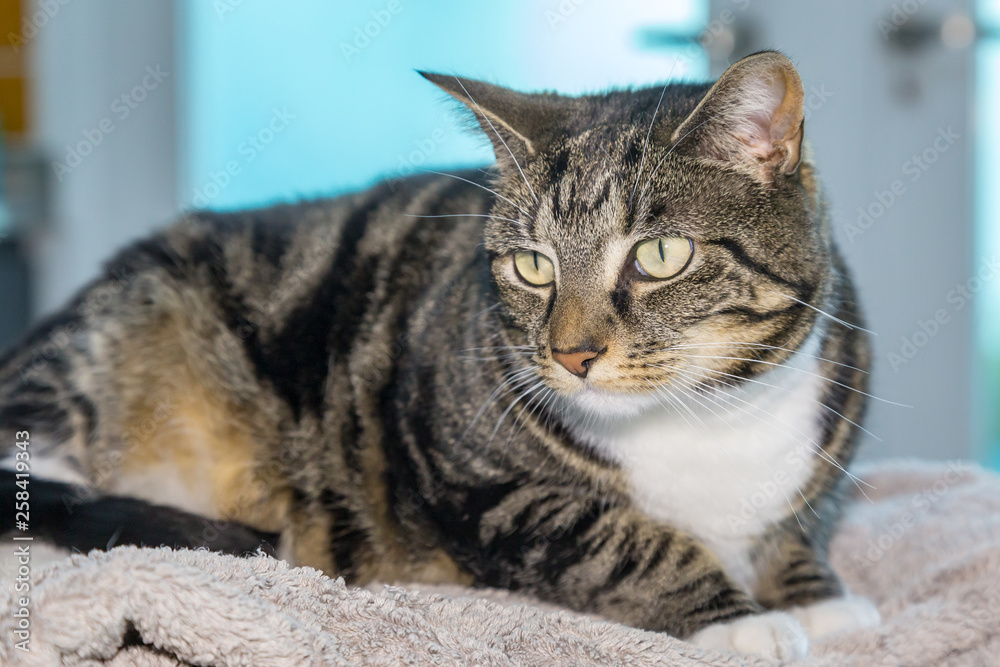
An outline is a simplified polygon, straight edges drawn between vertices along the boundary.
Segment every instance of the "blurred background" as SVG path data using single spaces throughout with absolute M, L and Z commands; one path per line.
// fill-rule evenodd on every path
M 412 72 L 416 68 L 463 74 L 527 90 L 556 89 L 566 93 L 715 77 L 732 61 L 762 48 L 780 48 L 797 63 L 806 88 L 806 132 L 833 204 L 833 231 L 858 281 L 870 328 L 877 332 L 873 394 L 898 404 L 873 403 L 864 456 L 967 457 L 1000 467 L 1000 19 L 1000 0 L 843 0 L 814 3 L 786 0 L 513 0 L 501 3 L 399 0 L 255 2 L 251 0 L 148 1 L 122 0 L 0 0 L 0 117 L 2 121 L 0 223 L 0 347 L 5 347 L 87 281 L 112 250 L 168 222 L 189 207 L 231 208 L 347 191 L 384 177 L 492 161 L 486 141 L 468 135 L 439 91 Z

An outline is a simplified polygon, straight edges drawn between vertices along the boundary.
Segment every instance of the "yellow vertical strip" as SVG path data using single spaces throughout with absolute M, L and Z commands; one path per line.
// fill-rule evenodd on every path
M 0 117 L 3 133 L 11 135 L 24 135 L 28 129 L 27 107 L 26 52 L 30 45 L 30 39 L 26 38 L 23 28 L 24 5 L 22 0 L 0 0 Z

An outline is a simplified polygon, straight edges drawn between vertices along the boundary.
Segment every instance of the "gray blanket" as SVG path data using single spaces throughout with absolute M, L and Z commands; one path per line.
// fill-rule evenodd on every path
M 0 581 L 0 665 L 346 665 L 350 664 L 603 665 L 759 665 L 765 661 L 701 650 L 676 639 L 558 610 L 505 592 L 415 585 L 356 590 L 309 568 L 293 568 L 267 557 L 240 559 L 205 552 L 123 547 L 75 556 L 36 570 L 29 593 L 14 591 L 15 580 Z M 859 471 L 876 488 L 855 499 L 832 545 L 832 561 L 853 592 L 870 597 L 881 608 L 882 625 L 813 642 L 808 665 L 1000 665 L 1000 478 L 971 465 L 897 462 Z M 18 609 L 28 609 L 28 652 L 17 648 Z

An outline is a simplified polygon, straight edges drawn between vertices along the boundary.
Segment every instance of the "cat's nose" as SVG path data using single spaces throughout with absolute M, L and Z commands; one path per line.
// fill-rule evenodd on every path
M 578 348 L 573 350 L 565 351 L 558 351 L 552 348 L 552 357 L 556 361 L 571 373 L 581 378 L 585 378 L 591 365 L 604 351 L 588 347 L 583 349 Z

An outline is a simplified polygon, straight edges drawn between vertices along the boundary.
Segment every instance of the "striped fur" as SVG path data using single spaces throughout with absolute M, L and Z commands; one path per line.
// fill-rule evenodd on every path
M 79 296 L 0 360 L 0 441 L 10 456 L 14 430 L 31 432 L 32 460 L 58 460 L 99 496 L 126 496 L 281 535 L 279 549 L 291 559 L 355 581 L 450 581 L 523 590 L 562 605 L 679 636 L 759 612 L 814 603 L 844 593 L 825 556 L 864 408 L 868 351 L 852 285 L 830 239 L 824 204 L 808 154 L 800 163 L 801 85 L 785 57 L 765 52 L 736 64 L 716 86 L 678 85 L 579 98 L 520 94 L 473 81 L 425 75 L 467 105 L 497 149 L 497 169 L 401 179 L 346 197 L 232 213 L 199 213 L 121 252 Z M 717 413 L 735 414 L 738 399 L 757 410 L 755 385 L 797 378 L 794 363 L 819 379 L 815 403 L 799 406 L 816 440 L 798 454 L 807 471 L 753 529 L 742 530 L 743 576 L 690 525 L 657 508 L 655 479 L 637 496 L 639 461 L 625 461 L 611 430 L 656 413 L 669 430 L 697 418 L 706 428 L 702 441 L 663 441 L 662 448 L 712 447 Z M 695 250 L 688 269 L 666 281 L 638 280 L 630 253 L 638 241 L 663 235 L 693 238 Z M 519 280 L 510 256 L 519 249 L 536 249 L 556 261 L 557 281 L 539 289 Z M 584 381 L 552 361 L 557 345 L 593 345 L 602 352 Z M 712 489 L 712 470 L 701 465 L 665 474 L 661 485 Z M 761 99 L 781 104 L 771 125 L 762 118 Z M 755 521 L 733 509 L 733 521 Z

